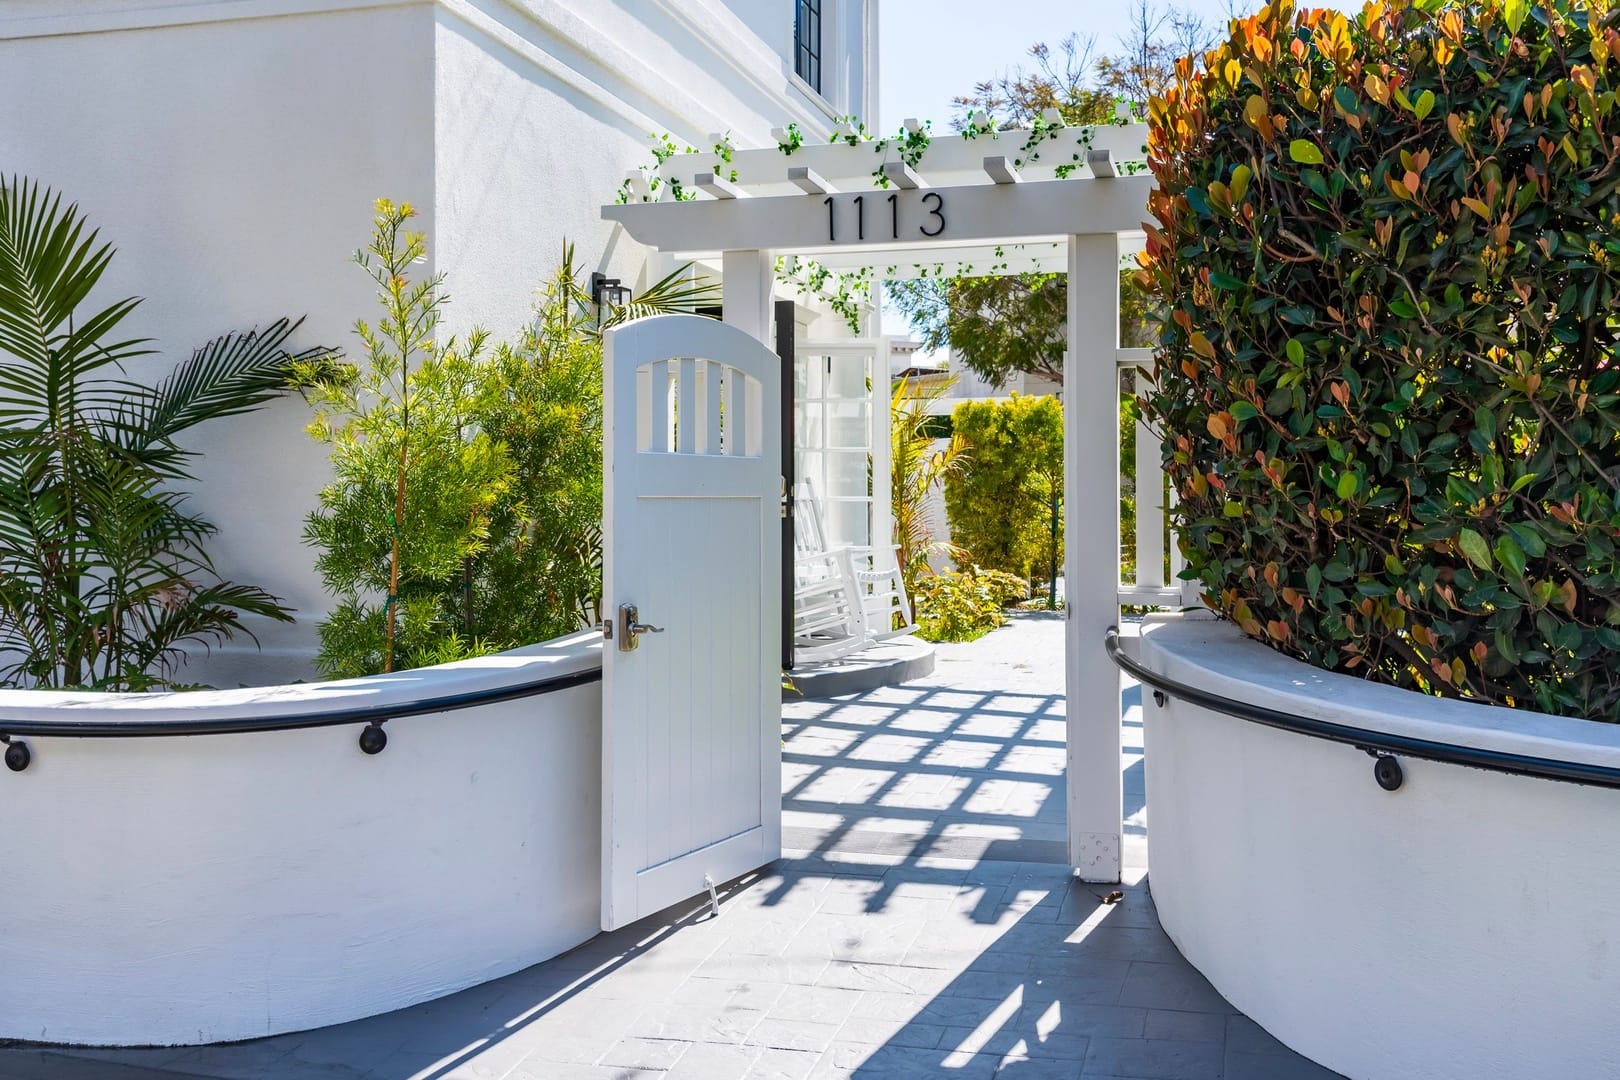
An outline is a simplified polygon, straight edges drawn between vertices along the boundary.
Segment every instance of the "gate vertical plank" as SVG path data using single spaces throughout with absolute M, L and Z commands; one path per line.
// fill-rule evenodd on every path
M 697 452 L 708 454 L 720 454 L 722 445 L 722 390 L 723 366 L 715 362 L 702 361 L 699 366 L 702 395 L 702 442 Z
M 1106 629 L 1118 620 L 1119 513 L 1117 340 L 1118 330 L 1119 257 L 1116 236 L 1111 234 L 1071 235 L 1068 242 L 1068 342 L 1064 368 L 1066 567 L 1068 857 L 1082 881 L 1118 882 L 1122 866 L 1121 700 L 1119 674 L 1100 645 Z
M 676 394 L 675 439 L 670 448 L 681 453 L 698 453 L 701 438 L 702 422 L 697 412 L 696 377 L 697 361 L 691 358 L 681 358 L 676 365 Z

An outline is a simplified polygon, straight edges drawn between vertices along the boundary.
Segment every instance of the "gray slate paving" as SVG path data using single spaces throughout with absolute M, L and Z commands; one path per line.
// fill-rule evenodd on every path
M 784 859 L 723 887 L 722 916 L 712 919 L 705 903 L 685 903 L 528 970 L 443 999 L 352 1024 L 226 1046 L 113 1051 L 0 1047 L 0 1079 L 115 1080 L 254 1078 L 381 1080 L 737 1080 L 919 1077 L 1111 1080 L 1323 1080 L 1335 1075 L 1293 1054 L 1231 1006 L 1181 958 L 1158 925 L 1143 877 L 1147 861 L 1139 709 L 1128 696 L 1124 727 L 1128 874 L 1120 903 L 1103 904 L 1108 888 L 1075 882 L 1064 863 L 1062 620 L 1028 615 L 974 644 L 941 647 L 929 679 L 834 700 L 790 702 L 784 708 Z

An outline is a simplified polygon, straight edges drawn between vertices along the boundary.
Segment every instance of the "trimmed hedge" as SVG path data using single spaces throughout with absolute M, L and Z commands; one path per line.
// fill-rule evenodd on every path
M 1063 553 L 1060 530 L 1055 553 L 1052 540 L 1053 490 L 1061 501 L 1063 462 L 1063 413 L 1057 397 L 1014 394 L 1005 401 L 968 401 L 956 406 L 951 415 L 953 430 L 965 447 L 960 467 L 945 474 L 944 499 L 952 542 L 965 550 L 973 565 L 1032 580 L 1048 578 L 1054 556 L 1061 568 Z
M 1620 379 L 1613 308 L 1620 265 L 1620 129 L 1617 15 L 1571 0 L 1462 3 L 1371 4 L 1356 18 L 1277 3 L 1233 24 L 1233 38 L 1206 56 L 1201 70 L 1183 61 L 1176 86 L 1150 109 L 1154 217 L 1141 279 L 1168 307 L 1144 414 L 1167 436 L 1166 463 L 1180 500 L 1174 517 L 1183 551 L 1210 604 L 1255 637 L 1308 662 L 1434 693 L 1612 721 L 1620 720 Z

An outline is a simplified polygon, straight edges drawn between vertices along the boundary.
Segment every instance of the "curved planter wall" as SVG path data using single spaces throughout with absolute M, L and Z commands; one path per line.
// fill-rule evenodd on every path
M 1294 1049 L 1357 1080 L 1620 1076 L 1620 918 L 1615 913 L 1620 887 L 1620 792 L 1404 758 L 1405 785 L 1391 793 L 1375 784 L 1371 758 L 1354 748 L 1263 726 L 1170 699 L 1163 708 L 1144 692 L 1147 786 L 1151 820 L 1151 888 L 1162 923 L 1183 954 L 1236 1006 Z M 1172 618 L 1145 626 L 1138 658 L 1156 673 L 1222 696 L 1299 715 L 1468 746 L 1612 766 L 1620 764 L 1620 727 L 1441 700 L 1307 667 L 1244 638 L 1226 622 Z
M 26 737 L 34 758 L 25 772 L 0 771 L 0 1037 L 87 1044 L 188 1044 L 243 1039 L 331 1024 L 413 1004 L 535 964 L 595 935 L 599 926 L 600 684 L 593 682 L 533 697 L 387 721 L 387 748 L 370 757 L 357 746 L 360 724 L 290 731 L 128 738 Z M 0 691 L 0 732 L 6 720 L 243 719 L 408 703 L 511 686 L 600 667 L 600 636 L 587 633 L 478 660 L 351 681 L 181 694 L 119 696 Z

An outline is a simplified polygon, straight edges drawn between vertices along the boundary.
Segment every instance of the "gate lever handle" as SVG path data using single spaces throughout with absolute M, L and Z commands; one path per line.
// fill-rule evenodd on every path
M 639 635 L 645 633 L 662 634 L 665 628 L 638 622 L 639 613 L 635 604 L 621 604 L 618 609 L 618 649 L 622 652 L 634 651 L 637 647 Z

